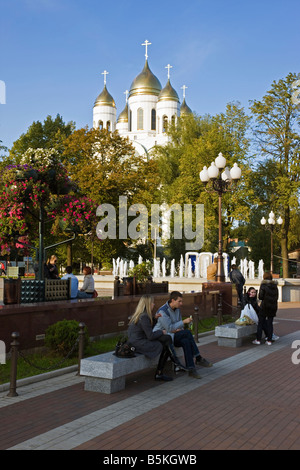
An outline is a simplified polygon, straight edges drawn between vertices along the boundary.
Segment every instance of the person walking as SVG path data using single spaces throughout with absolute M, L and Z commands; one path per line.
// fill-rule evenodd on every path
M 261 344 L 262 335 L 262 331 L 265 331 L 266 337 L 266 345 L 272 345 L 273 333 L 273 320 L 276 314 L 278 307 L 278 289 L 277 282 L 273 280 L 273 275 L 269 272 L 265 272 L 260 287 L 258 297 L 262 301 L 260 306 L 259 319 L 257 330 L 257 336 L 253 343 L 258 345 Z

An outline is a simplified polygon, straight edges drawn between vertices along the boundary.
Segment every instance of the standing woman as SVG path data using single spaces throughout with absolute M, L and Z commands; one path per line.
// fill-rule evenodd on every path
M 277 310 L 278 306 L 278 291 L 277 282 L 273 280 L 272 274 L 269 272 L 265 272 L 260 286 L 259 293 L 259 299 L 262 301 L 260 306 L 259 321 L 257 332 L 257 338 L 255 344 L 260 344 L 263 329 L 267 334 L 266 345 L 272 345 L 273 329 L 273 320 L 276 315 Z
M 159 330 L 153 331 L 153 317 L 152 313 L 154 306 L 154 298 L 148 295 L 143 295 L 140 300 L 134 313 L 130 321 L 128 331 L 128 341 L 136 348 L 136 352 L 143 354 L 149 358 L 154 358 L 160 355 L 158 364 L 155 375 L 155 380 L 169 381 L 173 380 L 172 378 L 163 374 L 163 369 L 170 354 L 168 347 L 172 344 L 172 340 L 171 336 L 166 334 L 165 330 Z
M 50 258 L 49 257 L 46 264 L 44 267 L 44 272 L 45 278 L 52 279 L 60 279 L 57 266 L 56 265 L 57 261 L 57 257 L 55 255 L 51 255 Z

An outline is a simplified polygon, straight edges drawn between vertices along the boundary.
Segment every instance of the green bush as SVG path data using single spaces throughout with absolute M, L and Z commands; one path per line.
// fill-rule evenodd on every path
M 58 354 L 67 355 L 72 351 L 69 357 L 71 357 L 78 353 L 78 349 L 79 327 L 79 322 L 75 320 L 62 320 L 48 327 L 45 333 L 45 345 Z M 87 327 L 84 327 L 84 343 L 86 349 L 89 343 L 89 336 Z
M 151 277 L 151 273 L 152 267 L 151 263 L 148 261 L 143 261 L 143 262 L 130 269 L 128 273 L 128 276 L 135 276 L 136 280 L 139 282 L 146 282 L 149 276 L 150 277 Z

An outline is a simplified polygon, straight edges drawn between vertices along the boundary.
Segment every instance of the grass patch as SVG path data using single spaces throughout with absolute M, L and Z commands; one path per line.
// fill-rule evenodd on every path
M 21 353 L 18 358 L 17 373 L 17 380 L 33 376 L 54 370 L 78 364 L 78 356 L 66 359 L 62 356 L 54 355 L 53 352 L 45 349 L 44 353 L 39 353 L 31 354 Z M 120 335 L 108 338 L 104 338 L 93 342 L 90 342 L 85 353 L 85 357 L 87 357 L 100 354 L 114 350 L 117 340 Z M 203 319 L 199 322 L 198 329 L 199 334 L 214 330 L 215 326 L 217 326 L 218 322 L 216 317 Z M 10 378 L 11 360 L 8 358 L 6 364 L 0 364 L 0 384 L 2 384 L 10 382 Z M 223 316 L 223 323 L 229 323 L 235 320 L 229 316 Z M 193 325 L 191 330 L 193 333 Z
M 19 354 L 17 366 L 17 380 L 33 376 L 58 369 L 78 364 L 78 356 L 73 357 L 66 359 L 60 355 L 54 355 L 53 352 L 45 349 L 43 353 L 28 354 L 24 353 Z M 114 350 L 117 340 L 117 335 L 116 337 L 104 338 L 90 343 L 84 356 L 87 357 L 108 352 Z M 7 359 L 6 364 L 0 364 L 0 384 L 2 384 L 10 382 L 11 359 Z

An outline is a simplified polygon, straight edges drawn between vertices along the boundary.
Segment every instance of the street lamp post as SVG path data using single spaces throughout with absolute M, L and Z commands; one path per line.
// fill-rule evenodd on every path
M 199 175 L 202 182 L 205 186 L 206 191 L 211 192 L 217 192 L 218 194 L 219 225 L 218 246 L 217 271 L 216 278 L 217 282 L 225 282 L 225 277 L 223 261 L 222 232 L 222 195 L 231 189 L 232 182 L 237 182 L 241 176 L 241 171 L 236 162 L 231 170 L 226 166 L 226 160 L 220 152 L 218 156 L 208 169 L 205 165 Z M 211 180 L 211 189 L 207 189 L 207 185 Z M 220 170 L 224 170 L 222 174 Z
M 275 214 L 272 210 L 269 214 L 268 221 L 264 218 L 263 216 L 260 222 L 266 229 L 270 230 L 271 236 L 271 251 L 270 268 L 270 272 L 273 273 L 273 234 L 276 222 L 275 218 Z M 283 221 L 280 215 L 277 220 L 277 224 L 282 225 Z M 269 225 L 267 225 L 267 221 Z

